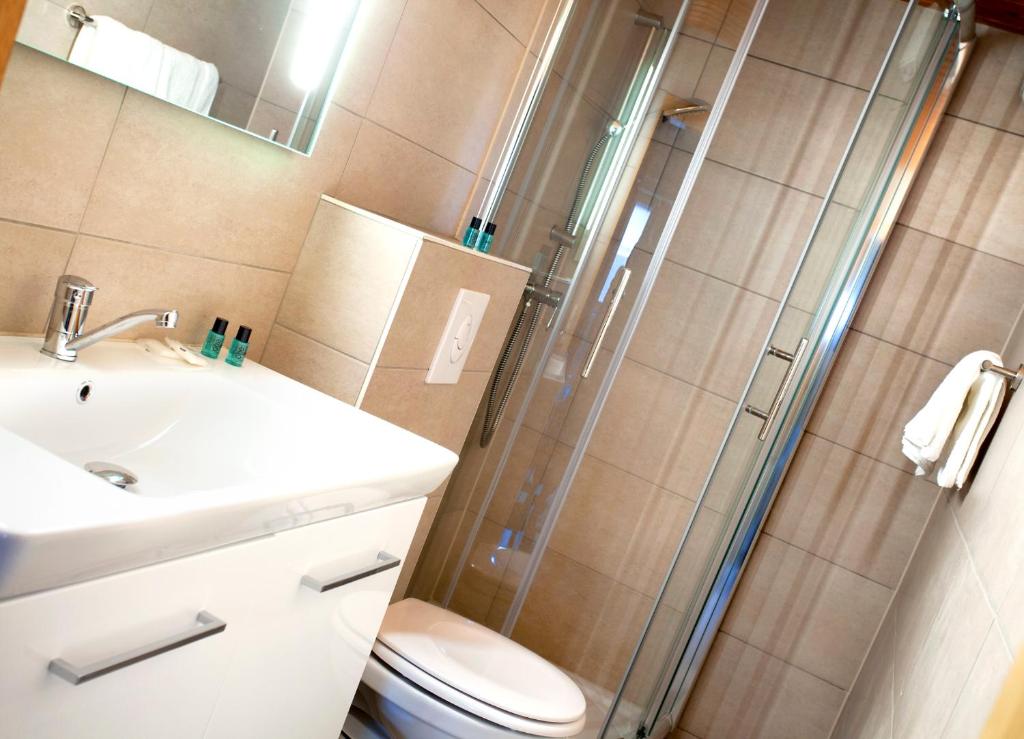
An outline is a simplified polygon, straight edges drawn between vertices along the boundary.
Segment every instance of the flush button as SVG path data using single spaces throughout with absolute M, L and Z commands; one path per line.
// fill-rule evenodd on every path
M 426 380 L 427 384 L 454 384 L 458 381 L 488 304 L 490 295 L 461 288 L 450 313 L 447 323 L 438 343 Z

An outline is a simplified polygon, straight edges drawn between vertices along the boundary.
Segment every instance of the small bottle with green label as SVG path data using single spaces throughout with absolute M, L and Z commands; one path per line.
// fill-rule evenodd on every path
M 228 325 L 228 321 L 220 317 L 217 317 L 208 333 L 201 352 L 204 356 L 217 359 L 223 346 Z
M 482 224 L 481 218 L 474 216 L 471 220 L 469 226 L 467 227 L 462 240 L 462 244 L 470 248 L 475 248 L 480 235 L 479 229 Z
M 251 335 L 252 329 L 246 325 L 241 325 L 238 330 L 235 338 L 230 345 L 225 361 L 229 364 L 236 367 L 241 367 L 245 359 L 249 345 L 249 340 Z
M 476 246 L 477 250 L 483 253 L 487 253 L 490 251 L 497 225 L 489 221 L 484 231 L 480 236 Z

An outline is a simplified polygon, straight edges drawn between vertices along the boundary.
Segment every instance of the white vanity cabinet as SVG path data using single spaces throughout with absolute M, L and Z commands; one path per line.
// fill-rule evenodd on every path
M 206 735 L 210 739 L 337 739 L 340 732 L 395 586 L 425 501 L 423 499 L 290 531 L 275 537 L 274 568 L 264 576 L 260 598 L 251 618 L 238 631 L 239 642 Z
M 229 547 L 0 603 L 0 736 L 4 738 L 186 739 L 206 737 L 337 738 L 401 568 L 391 562 L 405 557 L 425 501 L 419 499 L 311 525 Z

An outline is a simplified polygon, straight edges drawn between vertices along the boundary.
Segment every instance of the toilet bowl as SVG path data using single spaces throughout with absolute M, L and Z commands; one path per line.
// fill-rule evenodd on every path
M 356 702 L 343 730 L 350 739 L 378 739 L 382 734 L 393 739 L 511 739 L 515 737 L 573 737 L 584 729 L 586 701 L 578 686 L 554 665 L 505 637 L 470 620 L 416 599 L 406 599 L 390 606 L 364 672 Z

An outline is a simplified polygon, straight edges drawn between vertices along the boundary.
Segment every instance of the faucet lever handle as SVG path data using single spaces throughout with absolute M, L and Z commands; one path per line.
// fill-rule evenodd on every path
M 82 304 L 87 306 L 90 304 L 97 287 L 89 281 L 77 275 L 65 274 L 58 278 L 55 291 L 55 302 L 62 301 L 71 304 Z

